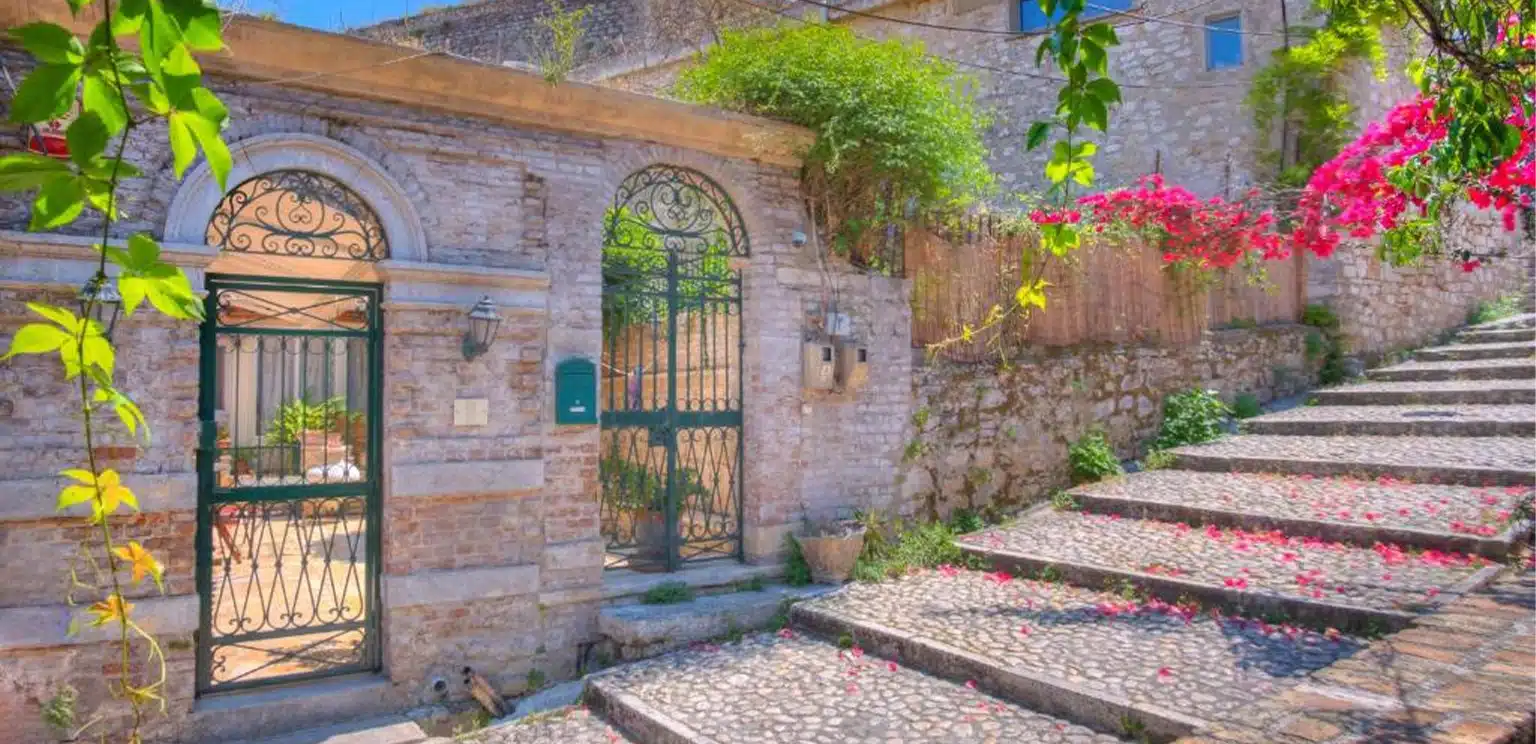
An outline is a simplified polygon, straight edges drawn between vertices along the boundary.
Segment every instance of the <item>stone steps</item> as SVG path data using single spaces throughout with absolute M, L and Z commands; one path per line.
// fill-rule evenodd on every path
M 1084 743 L 1108 744 L 1121 738 L 1037 712 L 993 695 L 990 679 L 947 680 L 919 672 L 893 661 L 788 631 L 781 634 L 761 634 L 719 646 L 703 646 L 612 669 L 588 678 L 589 703 L 637 741 L 646 744 L 822 743 L 883 744 L 893 741 L 944 744 L 978 744 L 996 742 Z
M 1528 405 L 1469 405 L 1347 406 L 1306 406 L 1244 420 L 1241 425 L 1243 431 L 1251 434 L 1334 436 L 1360 435 L 1415 436 L 1536 437 L 1536 407 Z
M 1353 637 L 1216 616 L 1190 605 L 1175 607 L 1161 602 L 1127 600 L 1124 596 L 1077 587 L 964 570 L 929 570 L 877 585 L 850 585 L 837 594 L 795 606 L 794 622 L 828 636 L 849 635 L 864 648 L 952 679 L 976 679 L 1010 700 L 1102 730 L 1116 730 L 1124 719 L 1139 721 L 1152 739 L 1176 738 L 1212 722 L 1237 717 L 1251 704 L 1298 682 L 1305 673 L 1356 651 L 1362 643 Z
M 1370 370 L 1366 373 L 1369 379 L 1379 381 L 1435 381 L 1458 380 L 1527 380 L 1536 379 L 1536 364 L 1524 359 L 1493 359 L 1487 360 L 1452 361 L 1412 361 L 1387 367 Z
M 1318 404 L 1330 406 L 1423 405 L 1511 405 L 1536 403 L 1536 386 L 1527 381 L 1493 380 L 1482 381 L 1454 380 L 1450 381 L 1434 381 L 1368 382 L 1330 389 L 1318 390 L 1311 394 Z
M 1210 472 L 1263 472 L 1319 476 L 1348 476 L 1371 479 L 1383 477 L 1420 482 L 1475 486 L 1527 486 L 1536 484 L 1536 448 L 1528 439 L 1507 437 L 1330 436 L 1241 435 L 1205 444 L 1173 449 L 1179 468 Z
M 1475 332 L 1489 330 L 1502 330 L 1536 328 L 1536 312 L 1527 312 L 1499 320 L 1465 327 L 1462 332 Z
M 1536 342 L 1527 341 L 1505 342 L 1479 342 L 1465 343 L 1421 349 L 1415 352 L 1415 359 L 1422 361 L 1465 361 L 1491 359 L 1529 359 L 1536 351 Z
M 1417 615 L 1481 585 L 1499 568 L 1483 559 L 1437 552 L 1416 559 L 1394 546 L 1370 548 L 1292 536 L 1176 523 L 1056 510 L 1038 507 L 1012 526 L 966 536 L 961 547 L 992 566 L 1029 576 L 1045 574 L 1085 587 L 1119 587 L 1128 582 L 1170 603 L 1189 596 L 1204 604 L 1254 616 L 1280 614 L 1311 625 L 1345 629 L 1402 628 Z
M 1171 470 L 1154 470 L 1079 487 L 1069 492 L 1083 511 L 1127 517 L 1261 531 L 1278 530 L 1290 536 L 1342 542 L 1369 548 L 1382 541 L 1412 548 L 1462 552 L 1497 559 L 1504 557 L 1528 526 L 1513 523 L 1510 514 L 1521 499 L 1531 496 L 1530 488 L 1479 488 L 1402 482 Z
M 1536 341 L 1536 327 L 1529 328 L 1518 328 L 1498 330 L 1466 331 L 1457 334 L 1457 339 L 1464 344 L 1487 343 L 1505 343 L 1523 341 Z

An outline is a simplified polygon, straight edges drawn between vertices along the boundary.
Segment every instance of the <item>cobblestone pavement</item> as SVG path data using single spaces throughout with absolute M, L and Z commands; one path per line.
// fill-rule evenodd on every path
M 1217 618 L 1192 608 L 1173 608 L 1161 603 L 1130 602 L 1119 596 L 1058 584 L 1043 583 L 972 571 L 927 571 L 880 585 L 853 585 L 834 595 L 812 601 L 807 605 L 937 641 L 993 659 L 1005 667 L 1027 671 L 1206 720 L 1227 719 L 1268 695 L 1302 680 L 1305 674 L 1361 649 L 1354 638 L 1235 618 Z
M 1213 458 L 1253 458 L 1336 463 L 1359 464 L 1363 471 L 1374 465 L 1444 468 L 1471 468 L 1529 472 L 1536 468 L 1536 449 L 1528 438 L 1508 437 L 1285 436 L 1269 435 L 1246 435 L 1233 437 L 1206 444 L 1178 448 L 1175 452 Z
M 798 636 L 787 638 L 764 634 L 717 647 L 698 648 L 615 669 L 593 678 L 602 695 L 627 694 L 661 711 L 701 735 L 723 744 L 885 744 L 931 742 L 938 744 L 1078 744 L 1115 742 L 1119 740 L 997 699 L 963 685 L 940 680 L 875 657 Z
M 1428 421 L 1445 420 L 1468 421 L 1528 422 L 1536 418 L 1536 406 L 1526 405 L 1381 405 L 1377 406 L 1304 406 L 1264 415 L 1249 420 L 1243 423 L 1270 421 Z
M 1531 487 L 1472 487 L 1419 484 L 1387 479 L 1318 478 L 1267 474 L 1212 473 L 1176 470 L 1154 470 L 1073 489 L 1080 492 L 1102 497 L 1183 505 L 1204 509 L 1385 528 L 1400 528 L 1487 536 L 1491 529 L 1496 535 L 1506 527 L 1519 500 L 1532 494 Z
M 533 715 L 510 723 L 498 725 L 459 739 L 468 744 L 615 744 L 632 741 L 617 729 L 583 707 L 572 707 Z
M 1304 597 L 1339 605 L 1384 610 L 1410 610 L 1437 599 L 1488 562 L 1483 558 L 1433 550 L 1414 555 L 1389 545 L 1367 548 L 1313 539 L 1286 538 L 1278 533 L 1249 533 L 1244 531 L 1067 511 L 1041 510 L 1015 525 L 967 536 L 966 540 L 985 548 L 1028 554 L 1055 562 L 1104 567 L 1178 578 L 1251 593 Z
M 1375 405 L 1303 406 L 1242 421 L 1243 430 L 1255 433 L 1283 435 L 1408 435 L 1433 436 L 1536 436 L 1536 405 L 1421 405 Z

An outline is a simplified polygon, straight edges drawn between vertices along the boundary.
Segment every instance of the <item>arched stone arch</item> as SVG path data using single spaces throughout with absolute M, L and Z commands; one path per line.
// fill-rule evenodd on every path
M 365 202 L 377 216 L 389 243 L 390 259 L 402 261 L 425 261 L 427 254 L 425 234 L 420 217 L 404 189 L 389 176 L 383 167 L 358 150 L 328 138 L 302 133 L 276 133 L 254 136 L 230 145 L 233 164 L 226 183 L 232 188 L 256 176 L 274 171 L 291 170 L 315 172 L 343 184 Z M 170 205 L 164 232 L 165 241 L 172 243 L 204 244 L 209 221 L 226 193 L 220 189 L 206 162 L 201 162 L 185 178 Z

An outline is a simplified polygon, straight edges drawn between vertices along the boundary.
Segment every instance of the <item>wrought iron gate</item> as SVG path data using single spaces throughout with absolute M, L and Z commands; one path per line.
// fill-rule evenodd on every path
M 196 677 L 199 694 L 378 668 L 379 487 L 381 383 L 380 287 L 371 284 L 209 276 L 201 336 L 198 468 L 197 578 L 201 604 Z
M 608 567 L 671 571 L 686 562 L 741 557 L 743 348 L 741 329 L 742 285 L 738 267 L 750 250 L 741 217 L 725 192 L 705 175 L 689 169 L 659 164 L 632 174 L 621 185 L 605 218 L 603 261 L 603 352 L 600 480 L 602 489 L 601 528 L 607 542 Z

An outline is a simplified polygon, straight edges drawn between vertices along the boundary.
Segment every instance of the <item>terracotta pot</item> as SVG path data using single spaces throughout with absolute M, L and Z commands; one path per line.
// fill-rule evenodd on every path
M 635 546 L 635 557 L 642 561 L 656 561 L 665 562 L 667 549 L 667 533 L 665 516 L 661 512 L 646 510 L 632 510 L 630 513 L 632 522 Z
M 857 559 L 863 548 L 865 529 L 860 525 L 844 534 L 802 537 L 797 538 L 810 569 L 814 582 L 826 584 L 843 584 L 850 578 Z

